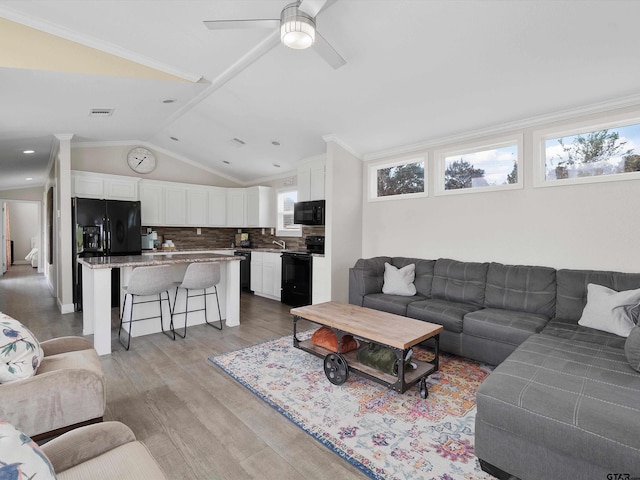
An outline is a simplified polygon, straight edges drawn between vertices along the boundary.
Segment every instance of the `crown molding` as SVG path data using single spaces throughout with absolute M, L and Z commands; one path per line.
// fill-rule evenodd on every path
M 0 7 L 0 16 L 6 19 L 85 46 L 91 48 L 131 61 L 193 83 L 198 82 L 203 76 L 183 71 L 171 66 L 141 55 L 113 44 L 90 36 L 85 34 L 80 34 L 69 29 L 43 20 L 34 18 L 9 8 L 4 5 Z
M 333 142 L 358 159 L 363 160 L 363 156 L 341 140 L 339 137 L 334 134 L 328 134 L 321 137 L 326 143 Z
M 71 141 L 74 135 L 75 134 L 71 134 L 67 133 L 68 134 L 54 134 L 55 137 L 60 141 Z
M 521 130 L 555 122 L 574 119 L 588 115 L 608 112 L 617 109 L 632 107 L 640 105 L 640 94 L 587 105 L 580 107 L 562 110 L 525 119 L 501 124 L 491 127 L 461 133 L 428 141 L 365 154 L 364 161 L 378 160 L 394 156 L 413 154 L 420 151 L 456 143 L 460 143 L 478 138 L 504 134 L 516 130 Z
M 139 140 L 124 140 L 122 141 L 86 141 L 76 142 L 72 143 L 71 147 L 72 149 L 81 148 L 92 148 L 103 147 L 126 146 L 132 146 L 144 143 Z
M 259 186 L 263 182 L 269 182 L 277 180 L 284 179 L 292 177 L 297 176 L 297 170 L 290 170 L 278 174 L 270 176 L 264 177 L 259 178 L 251 181 L 252 182 L 245 182 L 244 186 Z

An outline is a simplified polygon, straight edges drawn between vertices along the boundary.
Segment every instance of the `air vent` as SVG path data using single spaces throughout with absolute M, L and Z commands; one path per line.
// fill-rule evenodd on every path
M 114 108 L 94 108 L 90 110 L 90 116 L 97 117 L 105 117 L 112 116 L 113 112 L 114 112 Z

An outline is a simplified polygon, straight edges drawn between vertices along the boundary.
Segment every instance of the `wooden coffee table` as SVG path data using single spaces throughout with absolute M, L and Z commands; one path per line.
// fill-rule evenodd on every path
M 439 368 L 439 335 L 444 328 L 440 325 L 430 323 L 355 305 L 331 302 L 314 305 L 294 308 L 290 311 L 294 320 L 293 336 L 294 346 L 324 359 L 324 369 L 328 379 L 333 383 L 338 385 L 345 382 L 350 371 L 357 372 L 400 393 L 404 393 L 407 389 L 420 382 L 420 394 L 423 399 L 429 395 L 425 379 Z M 364 364 L 358 361 L 358 349 L 341 354 L 340 349 L 343 336 L 349 334 L 360 340 L 361 349 L 369 342 L 391 348 L 396 355 L 398 370 L 397 377 Z M 338 340 L 338 353 L 313 344 L 310 340 L 300 341 L 297 337 L 297 322 L 301 318 L 330 328 L 336 333 Z M 432 337 L 435 342 L 435 356 L 432 362 L 417 361 L 413 357 L 410 361 L 418 365 L 415 370 L 405 369 L 405 359 L 411 347 Z

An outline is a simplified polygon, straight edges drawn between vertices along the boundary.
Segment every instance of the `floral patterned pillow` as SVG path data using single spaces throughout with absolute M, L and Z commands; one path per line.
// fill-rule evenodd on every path
M 42 360 L 44 355 L 39 343 L 33 334 L 23 325 L 18 321 L 4 314 L 0 313 L 0 383 L 7 383 L 28 378 L 34 375 Z
M 37 444 L 26 435 L 4 420 L 0 420 L 0 479 L 26 479 L 45 480 L 56 479 L 56 475 L 49 460 Z

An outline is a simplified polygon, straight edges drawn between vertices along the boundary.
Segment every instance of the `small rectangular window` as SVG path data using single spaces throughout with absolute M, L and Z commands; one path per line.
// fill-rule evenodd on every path
M 557 136 L 544 139 L 544 154 L 545 162 L 544 181 L 563 181 L 632 173 L 640 171 L 640 123 L 626 126 L 599 129 L 571 135 Z
M 425 162 L 424 158 L 402 160 L 388 163 L 373 165 L 369 166 L 369 200 L 378 200 L 400 198 L 408 198 L 427 195 Z
M 297 200 L 297 190 L 282 190 L 277 192 L 277 236 L 289 236 L 298 237 L 302 236 L 301 226 L 293 223 L 293 214 L 294 204 Z
M 438 173 L 436 180 L 436 195 L 497 190 L 503 189 L 522 188 L 521 170 L 519 166 L 521 165 L 521 139 L 511 139 L 488 145 L 478 145 L 459 150 L 442 150 L 436 154 Z

